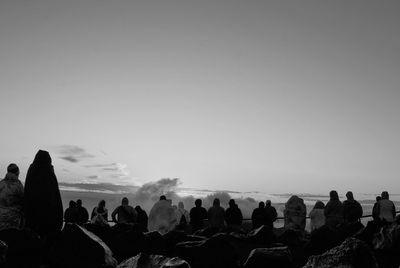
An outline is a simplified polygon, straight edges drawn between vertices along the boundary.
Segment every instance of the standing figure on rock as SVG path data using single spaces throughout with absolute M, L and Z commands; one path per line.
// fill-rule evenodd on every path
M 28 169 L 25 183 L 24 208 L 26 219 L 26 226 L 37 232 L 41 236 L 45 236 L 51 233 L 56 232 L 61 230 L 63 222 L 63 208 L 57 180 L 50 155 L 47 151 L 39 150 L 36 155 L 33 162 Z
M 178 222 L 177 222 L 175 209 L 172 206 L 171 200 L 167 200 L 165 196 L 161 196 L 159 201 L 155 203 L 150 212 L 149 215 L 148 225 L 149 231 L 157 231 L 162 234 L 164 234 L 174 229 Z
M 379 205 L 379 201 L 382 199 L 381 196 L 376 196 L 376 202 L 374 204 L 372 211 L 372 216 L 374 221 L 376 222 L 380 220 L 379 215 L 378 207 Z
M 310 220 L 310 225 L 311 231 L 313 231 L 319 228 L 325 224 L 325 217 L 324 212 L 325 206 L 323 202 L 318 200 L 315 204 L 313 208 L 309 214 Z
M 391 223 L 394 221 L 396 213 L 395 207 L 394 203 L 390 200 L 389 199 L 389 195 L 387 191 L 383 191 L 381 195 L 381 199 L 378 203 L 377 208 L 377 215 L 379 215 L 379 219 L 387 223 Z
M 203 207 L 202 206 L 202 200 L 200 199 L 196 199 L 195 203 L 195 207 L 193 207 L 190 211 L 190 223 L 192 228 L 192 232 L 196 232 L 196 231 L 204 228 L 204 220 L 207 219 L 207 212 L 205 208 Z
M 77 207 L 75 201 L 71 200 L 70 199 L 69 206 L 65 211 L 64 214 L 64 219 L 65 223 L 76 223 L 77 221 Z
M 259 202 L 259 206 L 253 210 L 251 218 L 252 220 L 252 228 L 255 229 L 267 224 L 267 213 L 265 209 L 265 206 L 264 202 Z
M 7 173 L 4 179 L 0 181 L 0 230 L 11 228 L 16 228 L 18 229 L 23 227 L 24 223 L 23 203 L 24 191 L 23 186 L 21 182 L 18 178 L 19 174 L 19 167 L 15 164 L 10 164 L 7 168 Z
M 289 198 L 285 205 L 284 214 L 284 227 L 287 228 L 295 229 L 304 231 L 305 230 L 306 220 L 306 207 L 304 203 L 303 199 L 302 199 L 295 195 L 294 195 Z
M 148 216 L 145 210 L 143 210 L 139 205 L 135 207 L 135 209 L 137 213 L 137 223 L 144 229 L 142 230 L 148 232 Z
M 235 202 L 234 199 L 230 199 L 229 203 L 229 207 L 225 212 L 225 220 L 228 226 L 232 227 L 235 229 L 239 229 L 241 226 L 243 218 L 242 213 L 238 206 Z
M 189 213 L 184 207 L 184 206 L 183 202 L 179 202 L 178 205 L 178 207 L 176 211 L 178 224 L 177 227 L 177 229 L 182 230 L 186 230 L 187 227 L 190 221 L 190 218 Z
M 343 215 L 344 221 L 348 223 L 352 223 L 360 221 L 361 218 L 363 214 L 363 210 L 359 202 L 354 199 L 353 195 L 354 194 L 350 191 L 346 193 L 347 201 L 346 199 L 343 203 Z
M 208 219 L 209 227 L 217 229 L 220 229 L 224 227 L 225 226 L 224 219 L 225 210 L 220 205 L 220 200 L 217 198 L 215 198 L 213 202 L 213 206 L 209 208 L 208 213 Z
M 91 223 L 94 224 L 102 226 L 108 226 L 108 211 L 106 207 L 105 208 L 106 203 L 105 200 L 101 200 L 98 205 L 98 206 L 94 208 L 91 214 Z
M 112 213 L 111 215 L 113 222 L 121 224 L 125 224 L 134 223 L 137 221 L 137 215 L 136 211 L 133 207 L 129 205 L 129 201 L 128 198 L 124 197 L 121 202 L 121 205 L 116 208 Z
M 325 207 L 324 214 L 326 218 L 326 225 L 330 227 L 336 227 L 343 222 L 343 206 L 339 199 L 338 193 L 334 190 L 330 192 L 330 199 Z
M 273 207 L 270 200 L 266 200 L 265 205 L 265 210 L 267 215 L 267 219 L 266 224 L 268 227 L 272 229 L 273 227 L 273 222 L 275 222 L 277 218 L 277 212 L 275 208 L 276 207 Z
M 76 201 L 77 209 L 77 223 L 82 226 L 87 223 L 89 219 L 89 215 L 87 210 L 86 208 L 82 206 L 82 201 L 83 200 L 79 199 Z

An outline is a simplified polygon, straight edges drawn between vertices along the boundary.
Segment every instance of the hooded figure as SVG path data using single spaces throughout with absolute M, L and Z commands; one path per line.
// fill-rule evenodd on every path
M 343 206 L 339 199 L 338 193 L 335 191 L 331 191 L 330 194 L 330 199 L 327 204 L 324 211 L 324 214 L 326 218 L 326 225 L 330 227 L 335 227 L 339 224 L 343 222 Z
M 242 213 L 238 206 L 233 199 L 230 199 L 229 203 L 229 207 L 226 209 L 225 214 L 225 220 L 227 224 L 227 225 L 231 226 L 240 227 L 242 223 L 243 218 Z
M 39 150 L 28 170 L 25 182 L 24 211 L 26 218 L 26 226 L 37 232 L 41 236 L 61 230 L 63 222 L 63 208 L 60 193 L 56 176 L 51 162 L 51 158 L 48 152 L 46 151 Z
M 323 202 L 318 200 L 315 204 L 313 208 L 309 214 L 310 219 L 310 223 L 311 231 L 315 231 L 314 230 L 319 228 L 325 224 L 325 219 L 324 210 L 325 206 Z
M 220 205 L 220 200 L 217 198 L 215 198 L 213 202 L 213 206 L 209 208 L 208 213 L 208 217 L 209 227 L 214 228 L 221 228 L 225 226 L 224 218 L 225 210 Z
M 19 174 L 19 167 L 15 164 L 10 164 L 7 169 L 7 173 L 4 179 L 0 181 L 0 230 L 4 229 L 13 228 L 22 228 L 24 220 L 23 213 L 23 198 L 24 192 L 22 184 L 18 178 Z
M 354 194 L 350 191 L 346 193 L 347 201 L 346 199 L 343 203 L 343 213 L 344 221 L 348 222 L 350 223 L 359 221 L 363 214 L 363 210 L 359 202 L 354 199 L 353 195 Z

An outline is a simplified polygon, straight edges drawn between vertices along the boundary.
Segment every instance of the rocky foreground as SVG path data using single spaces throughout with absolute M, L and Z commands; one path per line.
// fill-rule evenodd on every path
M 79 267 L 92 268 L 108 267 L 129 268 L 144 267 L 148 268 L 165 267 L 220 268 L 295 267 L 400 267 L 400 224 L 396 223 L 382 227 L 372 221 L 365 227 L 358 223 L 347 225 L 334 229 L 324 226 L 312 233 L 287 228 L 269 229 L 263 226 L 247 234 L 227 229 L 220 233 L 206 228 L 192 236 L 180 231 L 172 231 L 162 236 L 157 232 L 142 232 L 138 225 L 115 225 L 111 229 L 88 224 L 84 228 L 74 224 L 67 224 L 61 232 L 42 240 L 34 232 L 12 229 L 0 231 L 0 267 L 14 267 L 59 267 L 64 268 Z

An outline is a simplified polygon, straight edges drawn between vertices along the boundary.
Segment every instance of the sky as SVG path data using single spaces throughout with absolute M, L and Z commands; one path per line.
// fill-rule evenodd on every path
M 58 181 L 69 183 L 107 183 L 127 185 L 138 185 L 163 178 L 179 178 L 182 188 L 242 191 L 260 191 L 270 193 L 326 193 L 332 190 L 374 193 L 386 190 L 399 193 L 400 138 L 400 1 L 284 1 L 236 1 L 232 0 L 192 1 L 104 1 L 98 0 L 42 1 L 0 0 L 0 9 L 0 176 L 5 175 L 7 164 L 14 162 L 20 165 L 22 182 L 38 148 L 48 150 L 52 157 Z

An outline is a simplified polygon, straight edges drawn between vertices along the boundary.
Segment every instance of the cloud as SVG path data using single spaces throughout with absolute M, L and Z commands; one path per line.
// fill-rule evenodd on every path
M 58 147 L 57 148 L 57 152 L 60 156 L 59 158 L 72 163 L 76 163 L 84 159 L 92 158 L 96 157 L 94 155 L 90 154 L 83 148 L 78 146 L 72 145 L 62 145 Z
M 97 175 L 89 175 L 91 176 L 86 176 L 87 179 L 97 179 L 100 177 Z
M 110 163 L 106 164 L 98 164 L 84 165 L 84 167 L 89 168 L 104 168 L 111 167 L 117 164 L 115 163 Z

